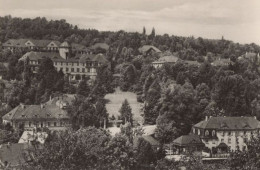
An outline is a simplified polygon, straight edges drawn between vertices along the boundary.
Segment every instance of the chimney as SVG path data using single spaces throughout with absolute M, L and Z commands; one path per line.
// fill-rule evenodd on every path
M 205 121 L 208 121 L 208 116 L 206 116 L 205 119 Z
M 25 105 L 22 103 L 20 103 L 20 104 L 23 110 L 24 108 L 25 110 Z
M 50 102 L 52 100 L 52 96 L 50 94 L 50 100 L 49 98 Z
M 44 107 L 44 104 L 41 104 L 41 109 L 45 108 Z

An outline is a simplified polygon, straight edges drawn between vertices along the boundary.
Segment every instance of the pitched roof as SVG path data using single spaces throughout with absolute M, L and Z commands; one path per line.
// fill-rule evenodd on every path
M 86 46 L 79 44 L 75 43 L 71 43 L 72 51 L 89 51 L 89 50 Z
M 108 62 L 104 55 L 100 53 L 101 54 L 97 54 L 93 59 L 93 61 L 96 61 L 100 63 L 107 63 Z
M 184 135 L 179 137 L 173 141 L 173 144 L 178 146 L 182 146 L 195 145 L 204 145 L 199 136 L 191 134 L 189 135 Z
M 32 120 L 30 119 L 36 120 L 40 119 L 40 120 L 59 119 L 69 119 L 68 112 L 55 105 L 44 105 L 44 107 L 43 107 L 40 105 L 24 105 L 20 104 L 8 113 L 1 118 L 4 120 Z
M 45 57 L 47 57 L 53 60 L 66 60 L 62 58 L 59 54 L 60 53 L 50 52 L 37 52 L 31 51 L 29 52 L 28 52 L 22 56 L 19 60 L 24 60 L 28 58 L 30 59 L 28 60 L 33 60 L 35 61 L 43 59 Z
M 260 122 L 256 119 L 253 117 L 212 117 L 207 120 L 204 120 L 198 123 L 193 126 L 194 127 L 205 129 L 210 129 L 227 130 L 244 130 L 246 129 L 251 130 L 255 129 L 260 128 Z
M 158 141 L 153 137 L 149 135 L 150 136 L 142 136 L 144 139 L 145 140 L 151 144 L 152 146 L 156 146 L 160 145 L 159 141 Z
M 139 51 L 139 52 L 143 53 L 147 53 L 149 50 L 153 50 L 158 53 L 162 52 L 157 48 L 155 46 L 149 45 L 145 45 L 138 49 Z
M 11 39 L 7 40 L 5 43 L 4 42 L 2 46 L 5 47 L 11 46 L 20 47 L 26 47 L 25 44 L 28 40 L 29 39 Z

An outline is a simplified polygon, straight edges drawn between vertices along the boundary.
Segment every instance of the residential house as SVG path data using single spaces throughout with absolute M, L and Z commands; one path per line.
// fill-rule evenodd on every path
M 97 53 L 103 53 L 103 54 L 108 52 L 109 48 L 110 48 L 108 44 L 104 43 L 96 43 L 89 48 L 92 52 L 96 54 Z
M 233 65 L 235 63 L 229 59 L 231 58 L 226 59 L 220 58 L 218 58 L 218 59 L 212 62 L 211 65 L 214 66 L 218 67 L 225 66 Z
M 156 61 L 152 62 L 152 64 L 154 68 L 158 68 L 162 67 L 165 63 L 171 64 L 175 64 L 179 59 L 178 57 L 174 56 L 164 56 L 160 58 Z
M 178 154 L 184 154 L 189 152 L 190 151 L 202 151 L 202 150 L 205 146 L 205 145 L 200 138 L 200 136 L 192 134 L 188 134 L 190 135 L 185 135 L 181 136 L 174 140 L 172 144 L 175 149 L 175 153 Z
M 156 53 L 157 54 L 161 54 L 162 53 L 161 50 L 160 50 L 154 46 L 150 45 L 145 45 L 143 46 L 138 49 L 140 53 L 146 56 L 152 54 Z
M 3 121 L 3 124 L 11 123 L 9 124 L 15 129 L 24 128 L 22 129 L 31 131 L 37 128 L 47 128 L 52 131 L 57 130 L 64 130 L 70 127 L 70 118 L 64 105 L 67 102 L 62 102 L 59 100 L 55 101 L 57 102 L 51 102 L 51 101 L 44 104 L 38 105 L 29 105 L 21 104 L 16 107 L 8 113 L 2 117 Z
M 260 129 L 260 122 L 254 117 L 206 117 L 206 119 L 194 125 L 192 129 L 191 133 L 200 137 L 207 148 L 208 147 L 211 151 L 218 149 L 222 149 L 226 146 L 225 150 L 233 151 L 238 150 L 246 150 L 247 148 L 246 142 L 250 140 L 252 136 L 256 136 L 259 135 Z

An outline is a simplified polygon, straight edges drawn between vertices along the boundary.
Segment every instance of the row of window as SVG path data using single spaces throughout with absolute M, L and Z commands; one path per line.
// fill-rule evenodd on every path
M 233 131 L 226 131 L 228 132 L 223 131 L 222 134 L 222 136 L 225 136 L 226 133 L 228 136 L 232 136 L 233 134 L 234 132 L 236 136 L 240 136 L 238 135 L 241 134 L 241 131 L 231 132 Z M 242 131 L 243 135 L 251 134 L 252 135 L 255 133 L 257 133 L 257 131 L 243 131 L 243 133 Z M 208 130 L 205 131 L 205 136 L 210 136 L 210 131 Z M 214 130 L 212 130 L 211 135 L 211 136 L 215 136 L 216 135 L 216 131 Z M 197 133 L 199 136 L 201 133 L 200 129 L 197 129 Z M 193 129 L 193 133 L 196 134 L 196 130 L 194 127 Z
M 34 124 L 37 128 L 38 127 L 44 127 L 44 124 L 42 122 L 40 123 L 33 124 L 32 122 L 29 122 L 29 127 L 33 127 Z M 53 122 L 53 125 L 51 122 L 47 122 L 47 126 L 50 127 L 57 127 L 57 122 Z M 61 120 L 60 125 L 60 126 L 64 126 L 64 124 Z
M 81 64 L 77 62 L 73 63 L 72 61 L 72 63 L 66 62 L 62 63 L 64 62 L 54 62 L 54 65 L 56 65 L 60 64 L 62 67 L 63 64 L 67 66 L 69 65 L 74 66 L 75 63 L 75 66 L 79 66 Z M 82 66 L 89 66 L 89 67 L 94 65 L 94 63 L 81 63 Z
M 86 68 L 82 68 L 80 71 L 80 68 L 75 68 L 77 69 L 71 68 L 72 69 L 66 68 L 65 67 L 65 71 L 67 72 L 71 71 L 69 72 L 76 72 L 81 73 L 79 72 L 85 73 L 86 72 L 90 72 L 90 68 L 84 69 Z M 63 71 L 63 68 L 60 68 L 61 71 Z

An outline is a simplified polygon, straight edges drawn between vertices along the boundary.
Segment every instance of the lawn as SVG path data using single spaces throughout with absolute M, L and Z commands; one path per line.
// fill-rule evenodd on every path
M 127 99 L 132 109 L 133 117 L 134 121 L 141 123 L 143 122 L 143 119 L 141 115 L 143 112 L 141 111 L 141 107 L 142 109 L 141 103 L 137 102 L 137 96 L 135 93 L 129 92 L 123 92 L 118 88 L 117 88 L 114 93 L 107 94 L 105 97 L 109 102 L 106 104 L 106 108 L 108 112 L 110 117 L 113 115 L 117 118 L 119 114 L 120 116 L 119 109 L 121 108 L 122 102 L 126 99 Z

